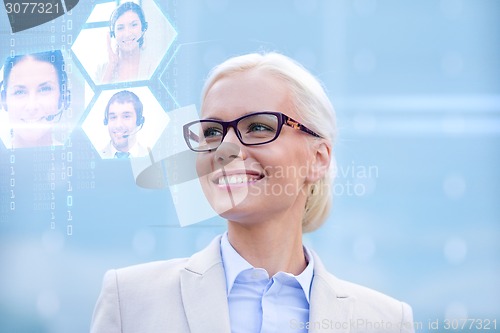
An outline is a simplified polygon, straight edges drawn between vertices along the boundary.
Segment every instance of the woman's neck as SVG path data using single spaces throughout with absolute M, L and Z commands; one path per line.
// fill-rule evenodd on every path
M 252 266 L 265 269 L 271 277 L 280 271 L 287 272 L 296 275 L 300 274 L 304 270 L 307 265 L 302 244 L 302 236 L 301 221 L 285 220 L 275 220 L 262 223 L 249 225 L 237 222 L 228 221 L 228 238 L 230 243 L 240 255 L 252 265 Z
M 139 72 L 140 58 L 141 56 L 140 49 L 133 50 L 135 51 L 120 54 L 120 60 L 118 70 L 118 77 L 121 81 L 132 80 L 137 78 Z
M 36 140 L 24 140 L 22 137 L 18 136 L 14 136 L 11 143 L 12 148 L 21 148 L 38 147 L 51 146 L 53 143 L 52 135 L 53 134 L 49 133 L 48 134 L 41 137 Z
M 130 51 L 126 52 L 125 53 L 122 49 L 120 52 L 120 61 L 127 62 L 131 62 L 138 61 L 140 57 L 141 53 L 141 49 L 140 48 L 136 48 Z

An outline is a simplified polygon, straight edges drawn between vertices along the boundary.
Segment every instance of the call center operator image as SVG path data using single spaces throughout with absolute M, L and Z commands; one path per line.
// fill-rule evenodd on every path
M 276 53 L 245 55 L 229 59 L 212 70 L 202 91 L 201 120 L 194 120 L 183 126 L 187 146 L 197 154 L 196 167 L 203 192 L 215 211 L 227 221 L 227 231 L 213 240 L 208 247 L 188 258 L 154 262 L 107 271 L 94 314 L 90 332 L 204 332 L 375 332 L 365 325 L 376 323 L 381 332 L 413 332 L 411 307 L 405 303 L 368 288 L 339 279 L 327 270 L 316 253 L 301 242 L 303 233 L 318 229 L 328 216 L 331 198 L 332 150 L 336 133 L 334 110 L 321 84 L 302 66 L 286 56 Z
M 143 114 L 143 105 L 138 96 L 134 93 L 127 90 L 116 92 L 109 100 L 105 108 L 103 124 L 107 127 L 110 138 L 109 142 L 101 151 L 101 157 L 107 159 L 137 157 L 144 156 L 148 153 L 146 148 L 139 143 L 137 137 L 137 132 L 141 130 L 145 121 Z
M 12 148 L 21 148 L 63 145 L 54 137 L 54 133 L 63 113 L 70 106 L 70 94 L 64 59 L 60 50 L 51 51 L 7 57 L 4 64 L 3 80 L 0 84 L 1 103 L 4 110 L 8 112 L 10 131 L 10 144 Z
M 151 63 L 144 55 L 144 48 L 145 36 L 148 26 L 143 9 L 138 4 L 131 2 L 124 2 L 115 9 L 110 18 L 109 24 L 110 28 L 107 37 L 107 45 L 108 61 L 104 64 L 100 65 L 97 71 L 96 76 L 97 81 L 104 84 L 109 83 L 134 81 L 148 79 L 154 69 Z

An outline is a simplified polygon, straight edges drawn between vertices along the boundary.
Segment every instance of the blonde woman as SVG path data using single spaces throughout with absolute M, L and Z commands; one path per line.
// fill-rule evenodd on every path
M 103 289 L 94 314 L 92 332 L 357 332 L 413 332 L 411 308 L 406 304 L 375 291 L 339 279 L 328 272 L 317 255 L 302 244 L 302 233 L 319 228 L 327 216 L 331 199 L 329 187 L 333 145 L 336 129 L 333 108 L 320 83 L 299 64 L 279 53 L 245 55 L 230 59 L 213 69 L 205 85 L 202 96 L 201 119 L 184 125 L 184 134 L 188 147 L 198 153 L 197 168 L 204 193 L 211 205 L 229 223 L 227 232 L 213 240 L 207 248 L 189 258 L 152 263 L 110 271 L 105 276 Z

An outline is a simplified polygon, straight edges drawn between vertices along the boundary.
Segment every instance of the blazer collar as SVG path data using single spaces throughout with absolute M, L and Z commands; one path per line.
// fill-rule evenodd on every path
M 310 315 L 309 320 L 309 332 L 349 332 L 351 327 L 351 323 L 354 298 L 348 295 L 342 286 L 341 281 L 327 271 L 317 254 L 311 251 L 315 261 L 314 275 L 311 290 Z
M 185 268 L 181 273 L 180 278 L 182 299 L 189 327 L 191 333 L 202 333 L 211 332 L 230 333 L 230 327 L 229 312 L 227 300 L 225 278 L 220 251 L 220 235 L 211 242 L 209 246 L 192 256 L 188 261 Z
M 185 311 L 191 333 L 203 333 L 207 332 L 230 333 L 230 326 L 225 275 L 220 252 L 220 242 L 221 236 L 217 236 L 208 247 L 190 257 L 180 277 L 182 298 Z M 315 252 L 310 251 L 314 259 L 314 274 L 311 288 L 310 303 L 309 332 L 350 332 L 354 298 L 349 296 L 342 286 L 342 282 L 328 272 Z

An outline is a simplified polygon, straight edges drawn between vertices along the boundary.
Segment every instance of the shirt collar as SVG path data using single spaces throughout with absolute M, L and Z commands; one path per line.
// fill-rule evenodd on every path
M 142 148 L 142 147 L 137 140 L 136 142 L 128 151 L 130 155 L 128 156 L 131 157 L 139 157 L 141 156 L 140 152 Z M 112 142 L 110 140 L 109 144 L 111 155 L 114 159 L 116 153 L 119 151 L 114 147 L 114 146 Z
M 240 256 L 228 241 L 227 232 L 225 232 L 221 239 L 221 254 L 224 267 L 225 274 L 226 280 L 227 294 L 228 296 L 230 292 L 238 275 L 243 271 L 254 268 L 253 266 Z
M 303 246 L 304 251 L 306 259 L 308 263 L 304 271 L 297 276 L 296 277 L 297 280 L 301 286 L 305 294 L 307 300 L 309 303 L 310 290 L 313 278 L 314 270 L 314 259 L 312 254 L 307 247 Z
M 221 254 L 226 280 L 227 294 L 228 296 L 238 275 L 242 272 L 249 269 L 254 269 L 254 267 L 243 258 L 237 252 L 228 241 L 227 232 L 225 232 L 221 238 Z M 308 302 L 309 300 L 310 291 L 314 270 L 314 260 L 310 251 L 304 246 L 303 247 L 306 259 L 308 263 L 304 271 L 296 276 L 290 273 L 283 273 L 295 278 L 300 285 Z

